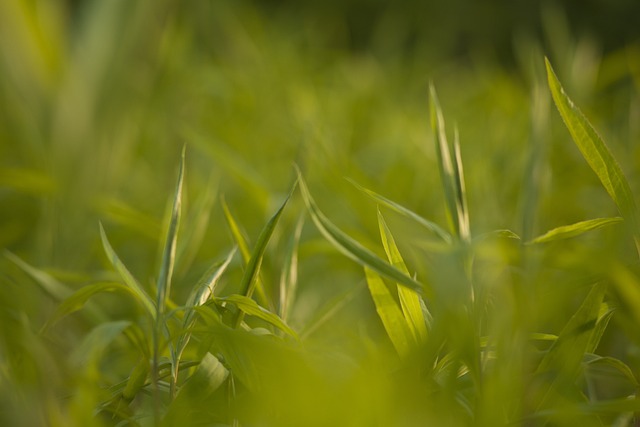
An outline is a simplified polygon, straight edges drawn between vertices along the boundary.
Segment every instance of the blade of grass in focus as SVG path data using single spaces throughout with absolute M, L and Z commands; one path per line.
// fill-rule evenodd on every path
M 444 192 L 447 217 L 454 235 L 464 241 L 469 241 L 470 237 L 469 222 L 461 157 L 459 148 L 458 133 L 456 128 L 454 142 L 454 163 L 452 159 L 451 151 L 446 135 L 444 118 L 434 85 L 430 83 L 431 126 L 435 136 L 436 144 L 435 143 L 439 171 Z
M 419 294 L 413 290 L 403 286 L 397 285 L 398 294 L 403 314 L 417 343 L 422 343 L 426 341 L 427 335 L 427 325 L 425 317 L 426 308 L 423 303 Z M 405 274 L 409 276 L 409 272 L 397 247 L 394 239 L 380 211 L 378 209 L 378 220 L 381 237 L 386 254 L 391 264 Z
M 640 215 L 637 208 L 636 202 L 628 182 L 618 163 L 605 143 L 588 120 L 568 96 L 561 85 L 548 59 L 545 58 L 549 88 L 557 108 L 574 141 L 585 159 L 617 206 L 620 213 L 625 220 L 629 222 L 639 255 L 640 257 Z
M 403 359 L 409 355 L 414 342 L 414 336 L 409 324 L 405 318 L 400 307 L 390 292 L 387 286 L 379 275 L 369 267 L 365 266 L 365 272 L 368 286 L 378 314 L 390 339 L 399 355 Z
M 297 185 L 297 181 L 295 182 L 285 200 L 280 207 L 263 228 L 259 236 L 250 258 L 248 262 L 240 284 L 240 294 L 249 298 L 252 296 L 258 279 L 259 272 L 267 245 L 280 218 L 284 209 Z M 239 311 L 236 316 L 234 323 L 236 328 L 240 326 L 244 316 L 244 312 Z

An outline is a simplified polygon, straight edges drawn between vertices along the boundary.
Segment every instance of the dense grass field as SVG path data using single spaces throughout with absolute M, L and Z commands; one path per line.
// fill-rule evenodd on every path
M 540 35 L 524 31 L 510 35 L 510 61 L 486 46 L 458 55 L 455 47 L 408 31 L 393 16 L 373 28 L 366 47 L 350 45 L 349 25 L 328 14 L 300 15 L 269 13 L 249 2 L 95 2 L 0 1 L 0 424 L 10 426 L 632 426 L 640 424 L 640 213 L 636 199 L 640 185 L 640 43 L 602 51 L 597 39 L 572 34 L 561 9 L 543 9 Z

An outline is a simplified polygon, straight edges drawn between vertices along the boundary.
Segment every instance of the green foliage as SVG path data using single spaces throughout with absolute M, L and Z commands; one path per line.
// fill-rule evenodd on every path
M 333 5 L 308 15 L 276 8 L 271 13 L 249 1 L 61 2 L 16 0 L 0 3 L 0 296 L 0 425 L 20 426 L 368 426 L 637 425 L 639 417 L 640 277 L 636 250 L 640 222 L 636 202 L 638 159 L 638 46 L 631 45 L 618 52 L 600 51 L 589 39 L 574 39 L 562 24 L 562 13 L 548 6 L 540 23 L 547 43 L 524 31 L 509 41 L 516 58 L 504 69 L 489 51 L 460 56 L 458 37 L 434 47 L 394 14 L 375 20 L 366 44 L 357 38 L 352 19 L 333 16 Z M 449 26 L 443 22 L 427 31 L 435 34 Z M 542 51 L 552 52 L 554 71 Z M 568 142 L 564 123 L 578 150 Z

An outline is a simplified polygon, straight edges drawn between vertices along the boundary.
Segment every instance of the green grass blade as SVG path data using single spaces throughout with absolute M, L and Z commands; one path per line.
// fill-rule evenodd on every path
M 176 253 L 177 267 L 181 273 L 188 271 L 200 248 L 205 237 L 211 214 L 212 208 L 217 198 L 217 186 L 213 179 L 211 179 L 193 205 L 189 210 L 189 214 L 182 220 L 183 225 L 181 228 L 181 238 L 177 246 Z
M 537 373 L 542 374 L 553 372 L 553 379 L 540 403 L 539 408 L 546 406 L 553 394 L 554 389 L 563 383 L 572 383 L 579 371 L 583 356 L 591 343 L 592 336 L 597 324 L 599 313 L 605 290 L 605 286 L 601 283 L 594 285 L 578 310 L 567 323 L 555 341 L 538 366 Z
M 245 265 L 249 262 L 251 255 L 247 241 L 245 237 L 241 231 L 239 226 L 237 222 L 232 214 L 224 197 L 222 197 L 221 202 L 223 209 L 225 217 L 234 240 L 238 246 L 240 250 L 241 255 L 244 261 Z
M 43 271 L 32 266 L 13 253 L 5 249 L 3 251 L 5 257 L 15 264 L 29 276 L 33 279 L 40 288 L 53 299 L 59 302 L 70 296 L 73 292 L 73 290 L 50 275 Z
M 617 358 L 609 357 L 602 357 L 594 355 L 592 359 L 585 362 L 585 366 L 586 365 L 590 367 L 596 365 L 603 365 L 609 368 L 615 369 L 617 371 L 634 387 L 637 389 L 640 385 L 636 376 L 630 366 L 625 363 Z
M 281 317 L 286 321 L 289 316 L 294 299 L 296 295 L 298 280 L 298 251 L 299 243 L 304 223 L 304 216 L 300 215 L 289 243 L 280 280 L 280 295 L 279 312 Z
M 266 248 L 276 226 L 291 196 L 297 185 L 296 181 L 285 200 L 276 212 L 270 219 L 262 230 L 259 236 L 243 275 L 240 285 L 240 293 L 246 297 L 251 298 L 257 282 L 259 272 Z M 239 312 L 235 321 L 235 326 L 237 327 L 242 323 L 243 312 Z
M 540 236 L 536 237 L 525 244 L 534 244 L 545 243 L 574 237 L 596 229 L 622 222 L 624 218 L 618 217 L 613 217 L 611 218 L 600 218 L 583 221 L 569 225 L 561 226 L 553 229 Z
M 113 249 L 109 242 L 103 227 L 101 223 L 99 225 L 103 247 L 109 260 L 112 265 L 120 275 L 124 282 L 133 292 L 137 299 L 152 317 L 156 317 L 156 307 L 151 298 L 144 290 L 138 282 L 129 271 Z
M 426 319 L 423 310 L 423 305 L 420 295 L 413 290 L 402 286 L 398 286 L 398 294 L 402 311 L 409 327 L 417 342 L 425 342 L 427 337 Z M 381 237 L 386 254 L 391 264 L 406 275 L 410 274 L 398 249 L 394 239 L 380 211 L 378 209 L 378 220 Z
M 450 150 L 446 135 L 444 118 L 434 86 L 430 83 L 430 106 L 431 124 L 435 137 L 435 145 L 438 162 L 438 167 L 444 192 L 447 218 L 454 235 L 460 237 L 461 235 L 457 192 L 456 185 L 455 170 L 451 158 Z
M 636 203 L 628 182 L 616 160 L 607 146 L 587 119 L 564 91 L 549 61 L 545 58 L 548 82 L 552 96 L 561 116 L 571 135 L 586 161 L 598 177 L 600 181 L 616 204 L 620 213 L 631 225 L 637 244 L 639 236 L 639 215 Z
M 251 259 L 251 254 L 248 243 L 237 222 L 231 212 L 223 196 L 222 201 L 222 205 L 226 221 L 232 234 L 233 238 L 240 250 L 245 267 L 247 267 Z M 268 300 L 264 286 L 264 285 L 259 275 L 257 276 L 255 286 L 257 297 L 261 304 L 268 306 Z
M 119 291 L 135 297 L 136 295 L 130 287 L 117 282 L 101 282 L 85 286 L 79 289 L 62 301 L 62 302 L 56 309 L 44 328 L 46 329 L 51 327 L 57 323 L 60 319 L 81 309 L 82 309 L 89 299 L 95 295 L 100 293 L 115 292 Z
M 197 283 L 187 301 L 187 308 L 183 320 L 182 329 L 183 333 L 179 336 L 175 346 L 171 350 L 173 375 L 177 374 L 177 369 L 182 355 L 191 337 L 191 329 L 195 321 L 195 308 L 204 304 L 208 301 L 213 294 L 216 285 L 219 280 L 226 270 L 237 250 L 235 247 L 227 256 L 221 265 L 213 266 Z
M 456 206 L 459 225 L 460 238 L 464 241 L 469 242 L 471 239 L 470 225 L 465 183 L 463 165 L 461 156 L 458 127 L 456 127 L 454 131 L 454 156 L 455 162 L 453 163 L 454 169 L 454 178 L 456 193 Z
M 611 273 L 613 289 L 622 305 L 621 310 L 630 316 L 632 325 L 631 326 L 636 328 L 640 327 L 640 280 L 638 280 L 637 276 L 623 266 L 616 266 Z
M 322 234 L 339 250 L 348 257 L 362 265 L 367 266 L 384 276 L 423 295 L 430 297 L 433 293 L 431 289 L 426 287 L 416 280 L 405 274 L 379 257 L 343 232 L 327 219 L 317 206 L 310 193 L 299 171 L 299 180 L 301 190 L 305 203 L 314 223 Z
M 243 295 L 230 295 L 228 296 L 216 298 L 216 301 L 221 302 L 231 303 L 237 306 L 243 313 L 257 317 L 285 332 L 298 340 L 298 334 L 292 329 L 279 317 L 275 314 L 258 305 L 253 299 Z
M 614 313 L 614 309 L 609 309 L 607 303 L 603 303 L 600 310 L 602 314 L 601 315 L 592 334 L 589 344 L 586 350 L 587 353 L 594 353 L 598 347 L 603 336 Z
M 179 226 L 181 214 L 182 194 L 184 176 L 185 156 L 186 145 L 183 149 L 179 169 L 178 178 L 175 190 L 169 225 L 167 231 L 164 249 L 163 248 L 162 258 L 157 285 L 157 309 L 160 316 L 164 312 L 167 298 L 170 294 L 172 277 L 176 251 L 177 234 Z
M 359 190 L 380 204 L 400 214 L 413 220 L 428 230 L 434 233 L 447 243 L 451 243 L 451 235 L 437 224 L 424 218 L 416 213 L 401 205 L 373 191 L 362 186 L 351 179 L 347 178 L 347 180 Z
M 407 357 L 414 342 L 413 335 L 405 318 L 398 304 L 392 295 L 387 286 L 379 275 L 368 267 L 364 267 L 368 286 L 372 297 L 375 304 L 376 310 L 393 345 L 401 358 Z

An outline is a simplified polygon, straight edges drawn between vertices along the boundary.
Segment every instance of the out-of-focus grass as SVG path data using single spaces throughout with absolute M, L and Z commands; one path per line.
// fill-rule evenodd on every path
M 484 233 L 509 228 L 527 241 L 551 229 L 589 219 L 617 216 L 616 208 L 571 141 L 551 102 L 542 58 L 544 46 L 565 88 L 606 140 L 628 179 L 632 194 L 637 194 L 640 52 L 635 44 L 601 56 L 595 40 L 573 39 L 558 13 L 548 8 L 542 20 L 548 40 L 519 33 L 512 39 L 517 66 L 507 70 L 487 54 L 448 57 L 448 44 L 420 38 L 407 50 L 407 34 L 393 32 L 393 19 L 384 22 L 369 49 L 350 50 L 348 30 L 325 15 L 306 17 L 269 14 L 247 2 L 102 1 L 70 2 L 0 1 L 0 245 L 9 251 L 0 260 L 0 422 L 9 425 L 110 425 L 133 414 L 148 425 L 154 407 L 144 351 L 145 313 L 124 293 L 100 293 L 83 310 L 48 324 L 63 300 L 83 286 L 120 281 L 103 253 L 98 222 L 104 223 L 112 246 L 145 292 L 155 293 L 165 226 L 181 148 L 187 143 L 183 214 L 178 236 L 168 315 L 172 333 L 180 333 L 187 315 L 176 303 L 188 301 L 194 282 L 244 238 L 250 251 L 259 240 L 260 230 L 284 200 L 299 167 L 317 206 L 332 223 L 383 262 L 386 257 L 379 230 L 394 248 L 392 276 L 397 285 L 421 283 L 436 287 L 470 280 L 433 232 L 388 206 L 391 200 L 440 225 L 447 224 L 435 142 L 429 127 L 429 81 L 435 82 L 448 126 L 459 128 L 470 225 L 476 243 L 473 284 L 482 313 L 468 313 L 455 299 L 428 309 L 440 320 L 426 338 L 460 353 L 447 358 L 430 344 L 398 359 L 386 323 L 379 318 L 362 269 L 335 250 L 307 220 L 298 239 L 294 237 L 305 205 L 295 193 L 271 235 L 259 268 L 266 310 L 280 314 L 301 337 L 301 343 L 286 341 L 282 332 L 254 315 L 237 330 L 223 307 L 244 304 L 246 310 L 259 310 L 245 300 L 223 299 L 241 290 L 244 265 L 236 254 L 218 284 L 216 306 L 201 310 L 182 360 L 203 365 L 187 367 L 172 381 L 184 389 L 169 410 L 166 422 L 289 425 L 495 425 L 529 416 L 546 405 L 547 378 L 534 367 L 576 312 L 591 313 L 589 285 L 614 278 L 604 301 L 616 310 L 598 348 L 588 352 L 621 359 L 631 367 L 631 376 L 609 359 L 582 360 L 583 383 L 574 388 L 566 378 L 550 392 L 555 413 L 541 413 L 558 425 L 594 421 L 580 394 L 587 390 L 592 401 L 632 396 L 638 367 L 637 264 L 633 239 L 617 224 L 574 238 L 522 247 L 518 241 Z M 96 416 L 95 409 L 125 387 L 131 401 L 108 407 L 115 416 Z M 472 363 L 469 354 L 481 349 L 484 359 Z M 375 204 L 379 203 L 386 227 L 379 225 Z M 387 296 L 402 299 L 394 282 Z M 343 178 L 347 177 L 370 191 L 366 194 Z M 544 362 L 551 373 L 562 361 Z M 460 325 L 445 326 L 442 319 L 460 320 Z M 228 211 L 238 227 L 230 232 Z M 169 347 L 156 349 L 168 358 Z M 259 336 L 270 327 L 274 336 Z M 600 418 L 606 426 L 615 416 Z

